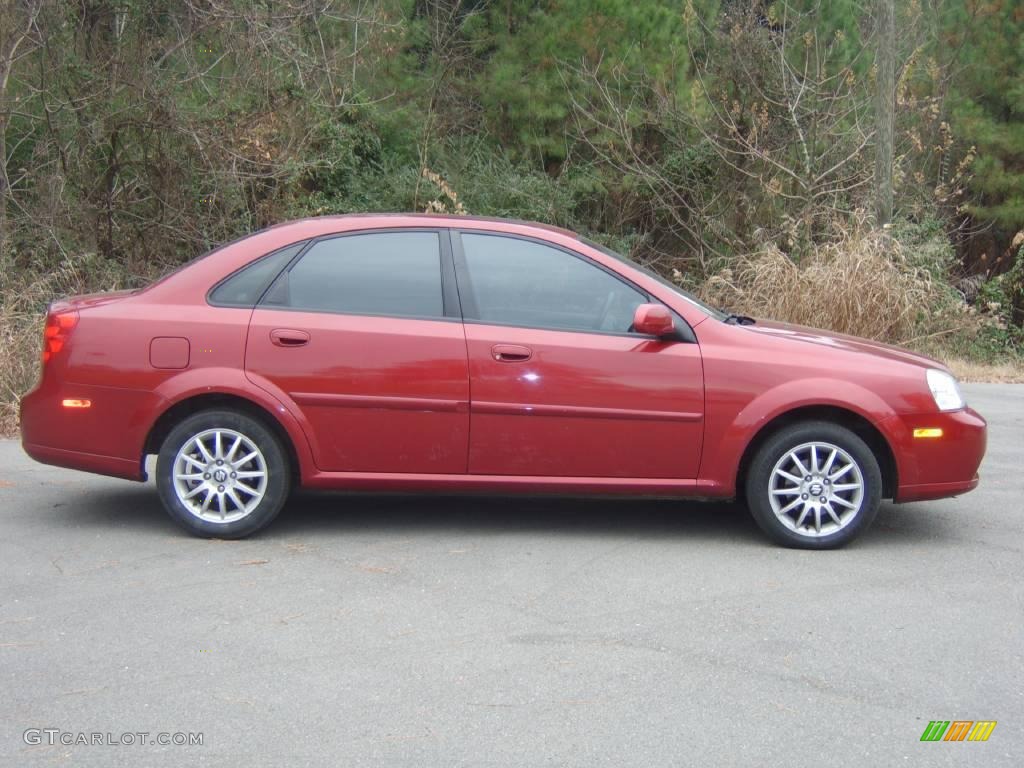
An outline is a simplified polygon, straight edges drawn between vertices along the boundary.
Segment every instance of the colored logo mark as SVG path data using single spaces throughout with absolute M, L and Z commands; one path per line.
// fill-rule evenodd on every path
M 987 741 L 997 724 L 997 721 L 930 721 L 921 736 L 920 741 Z

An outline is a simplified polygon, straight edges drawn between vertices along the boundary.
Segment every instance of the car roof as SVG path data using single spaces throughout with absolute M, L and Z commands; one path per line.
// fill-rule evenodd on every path
M 264 254 L 302 240 L 376 229 L 431 227 L 447 227 L 483 230 L 508 234 L 533 235 L 573 247 L 582 242 L 580 235 L 570 230 L 547 224 L 506 218 L 449 214 L 380 212 L 323 215 L 285 221 L 261 229 L 219 246 L 183 265 L 148 286 L 148 292 L 161 287 L 187 269 L 194 278 L 206 279 L 200 276 L 207 270 L 218 271 L 224 262 L 237 268 L 252 259 L 254 251 Z M 214 263 L 207 257 L 217 256 L 221 260 Z
M 354 213 L 310 217 L 276 224 L 224 245 L 189 263 L 147 287 L 143 292 L 152 300 L 190 303 L 197 294 L 196 286 L 200 286 L 204 296 L 211 285 L 260 256 L 304 240 L 369 230 L 429 228 L 443 227 L 530 236 L 573 250 L 589 251 L 592 258 L 603 264 L 615 263 L 614 272 L 626 268 L 632 272 L 631 279 L 656 296 L 665 288 L 658 280 L 618 257 L 609 255 L 589 244 L 578 233 L 552 225 L 509 218 L 419 213 Z M 666 301 L 693 326 L 706 319 L 707 314 L 690 300 Z
M 318 216 L 284 222 L 267 229 L 295 226 L 330 231 L 334 224 L 340 224 L 346 230 L 367 226 L 371 227 L 388 226 L 462 226 L 470 228 L 495 229 L 502 231 L 540 230 L 557 234 L 577 240 L 581 235 L 568 229 L 549 224 L 519 219 L 483 216 L 434 213 L 418 213 L 382 212 L 380 213 L 355 213 Z

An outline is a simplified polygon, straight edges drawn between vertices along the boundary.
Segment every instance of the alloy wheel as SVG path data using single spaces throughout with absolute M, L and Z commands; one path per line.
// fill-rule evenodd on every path
M 864 501 L 865 483 L 862 471 L 855 459 L 841 447 L 827 442 L 815 441 L 798 445 L 787 452 L 776 462 L 771 472 L 768 491 L 771 508 L 780 522 L 790 530 L 802 536 L 821 537 L 833 534 L 849 525 L 859 513 Z
M 216 428 L 202 431 L 187 440 L 178 451 L 173 464 L 173 488 L 180 502 L 193 515 L 201 520 L 217 523 L 230 523 L 246 517 L 260 504 L 267 490 L 268 472 L 266 459 L 254 441 L 243 434 L 232 429 Z

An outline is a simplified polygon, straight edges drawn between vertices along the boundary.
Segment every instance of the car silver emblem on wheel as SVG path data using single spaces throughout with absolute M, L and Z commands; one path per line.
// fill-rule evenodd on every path
M 252 440 L 239 432 L 228 429 L 209 429 L 195 435 L 182 446 L 175 458 L 173 468 L 173 485 L 178 499 L 191 514 L 204 521 L 218 523 L 230 523 L 248 516 L 259 504 L 266 492 L 268 476 L 267 464 L 262 453 Z
M 833 534 L 849 525 L 856 518 L 864 501 L 865 490 L 863 474 L 858 464 L 848 452 L 838 446 L 825 442 L 809 442 L 797 446 L 786 453 L 776 463 L 771 474 L 768 491 L 771 507 L 777 518 L 790 530 L 802 536 L 819 537 Z

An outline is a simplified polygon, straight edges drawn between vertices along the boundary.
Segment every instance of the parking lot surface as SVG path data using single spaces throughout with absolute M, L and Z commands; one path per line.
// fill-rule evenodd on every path
M 740 507 L 677 502 L 297 495 L 268 530 L 250 541 L 224 542 L 188 538 L 163 512 L 153 487 L 36 465 L 10 440 L 0 447 L 0 765 L 436 766 L 929 765 L 1020 766 L 1024 742 L 1024 385 L 966 385 L 967 400 L 990 420 L 989 446 L 979 490 L 955 499 L 906 505 L 885 503 L 873 528 L 851 547 L 835 552 L 801 552 L 771 546 Z M 929 720 L 995 720 L 999 723 L 986 743 L 919 742 Z M 70 741 L 100 737 L 132 744 L 64 744 L 27 729 L 57 729 Z M 202 745 L 151 744 L 163 734 L 202 734 Z

